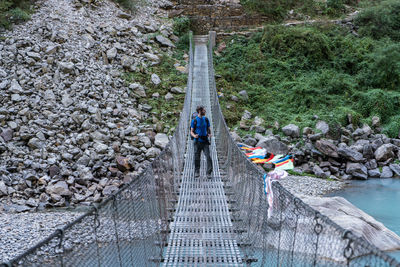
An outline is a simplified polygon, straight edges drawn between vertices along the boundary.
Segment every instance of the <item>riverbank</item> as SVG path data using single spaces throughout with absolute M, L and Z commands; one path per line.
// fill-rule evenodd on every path
M 302 198 L 300 197 L 304 195 L 309 196 L 316 196 L 321 197 L 325 195 L 342 189 L 346 186 L 347 182 L 340 181 L 336 180 L 330 180 L 318 178 L 307 176 L 297 176 L 291 175 L 284 179 L 279 182 L 289 191 L 296 196 Z

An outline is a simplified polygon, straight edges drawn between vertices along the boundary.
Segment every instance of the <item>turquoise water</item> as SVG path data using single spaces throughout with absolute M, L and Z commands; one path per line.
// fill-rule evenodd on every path
M 376 219 L 384 224 L 388 228 L 400 236 L 400 178 L 384 179 L 373 179 L 371 178 L 366 181 L 361 181 L 355 180 L 351 182 L 350 186 L 342 190 L 329 195 L 330 196 L 340 196 L 345 198 L 353 204 Z M 388 253 L 400 261 L 400 251 Z

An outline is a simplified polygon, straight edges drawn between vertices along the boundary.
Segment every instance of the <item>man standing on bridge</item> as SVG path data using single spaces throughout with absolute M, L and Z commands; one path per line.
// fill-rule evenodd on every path
M 210 143 L 208 138 L 211 137 L 210 123 L 207 117 L 205 117 L 206 111 L 203 106 L 199 106 L 196 108 L 197 116 L 191 121 L 191 135 L 194 140 L 194 154 L 195 176 L 196 178 L 199 177 L 200 167 L 200 161 L 201 151 L 203 151 L 207 159 L 207 174 L 208 178 L 211 178 L 213 166 L 212 168 L 212 160 L 210 155 L 210 151 L 209 147 Z

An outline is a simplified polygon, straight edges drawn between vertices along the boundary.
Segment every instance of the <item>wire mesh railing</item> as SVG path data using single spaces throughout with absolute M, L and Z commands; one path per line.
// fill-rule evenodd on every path
M 237 230 L 237 241 L 241 246 L 241 250 L 245 258 L 254 260 L 253 266 L 395 266 L 399 267 L 400 265 L 396 260 L 367 242 L 365 239 L 356 236 L 351 232 L 344 229 L 303 202 L 288 191 L 278 182 L 272 182 L 273 194 L 273 213 L 268 215 L 268 204 L 264 193 L 263 180 L 264 171 L 245 157 L 231 137 L 223 116 L 218 100 L 213 63 L 213 47 L 210 39 L 208 52 L 209 72 L 212 112 L 218 157 L 221 164 L 220 168 L 226 175 L 227 187 L 231 188 L 229 194 L 231 204 L 235 202 L 234 226 Z
M 226 178 L 225 193 L 228 199 L 236 240 L 244 259 L 248 265 L 255 266 L 400 266 L 398 262 L 363 239 L 342 228 L 291 194 L 277 182 L 273 183 L 274 198 L 272 210 L 273 214 L 268 214 L 268 205 L 263 189 L 263 171 L 247 159 L 231 138 L 218 102 L 212 58 L 213 48 L 209 41 L 208 64 L 211 108 L 216 147 L 221 175 Z M 168 145 L 156 159 L 135 179 L 98 205 L 94 205 L 88 211 L 73 222 L 58 230 L 41 242 L 2 266 L 159 266 L 165 252 L 165 245 L 168 241 L 170 213 L 176 202 L 184 164 L 191 110 L 193 71 L 193 46 L 191 41 L 189 50 L 188 83 L 185 101 L 178 126 Z

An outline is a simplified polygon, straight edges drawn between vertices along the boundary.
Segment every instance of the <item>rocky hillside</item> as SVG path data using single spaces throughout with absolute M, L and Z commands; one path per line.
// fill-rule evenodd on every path
M 137 82 L 127 83 L 123 77 L 125 72 L 135 72 L 160 63 L 162 53 L 171 54 L 177 40 L 168 21 L 159 17 L 166 17 L 160 6 L 171 5 L 168 1 L 150 1 L 139 9 L 136 15 L 130 15 L 110 1 L 60 0 L 39 1 L 39 9 L 27 23 L 15 26 L 12 30 L 5 33 L 0 46 L 0 197 L 4 211 L 21 211 L 56 206 L 67 206 L 79 203 L 87 204 L 97 201 L 117 190 L 121 185 L 128 182 L 154 158 L 168 142 L 168 135 L 157 131 L 155 126 L 148 123 L 152 107 L 145 102 L 147 87 Z M 155 88 L 161 83 L 160 78 L 154 73 L 150 79 Z

